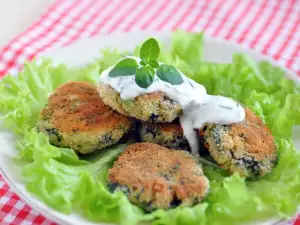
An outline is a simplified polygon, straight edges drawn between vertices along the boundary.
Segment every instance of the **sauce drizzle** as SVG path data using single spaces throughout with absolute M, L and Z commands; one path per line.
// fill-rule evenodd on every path
M 139 87 L 135 82 L 135 76 L 127 76 L 109 77 L 108 75 L 113 66 L 101 72 L 100 82 L 108 84 L 116 91 L 120 93 L 120 97 L 124 100 L 129 100 L 143 94 L 157 92 L 161 92 L 165 93 L 167 97 L 177 102 L 182 106 L 183 114 L 180 118 L 180 123 L 191 148 L 193 155 L 198 155 L 199 148 L 199 144 L 196 133 L 193 129 L 200 129 L 207 124 L 217 124 L 226 125 L 240 122 L 244 120 L 245 116 L 245 111 L 243 107 L 235 101 L 227 97 L 221 96 L 208 95 L 204 86 L 190 79 L 178 70 L 182 77 L 183 83 L 179 85 L 173 85 L 161 80 L 156 75 L 152 84 L 146 89 Z M 139 63 L 140 59 L 135 57 L 130 57 L 134 59 Z

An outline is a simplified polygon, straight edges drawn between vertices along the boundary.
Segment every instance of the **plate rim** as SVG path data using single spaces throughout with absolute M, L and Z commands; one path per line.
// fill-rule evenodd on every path
M 0 163 L 0 171 L 3 178 L 5 182 L 9 185 L 12 190 L 23 202 L 29 206 L 38 213 L 50 220 L 58 224 L 73 224 L 69 222 L 57 217 L 56 215 L 53 215 L 53 211 L 50 211 L 47 207 L 49 207 L 53 210 L 58 211 L 44 202 L 38 198 L 32 193 L 26 190 L 27 193 L 37 199 L 41 205 L 41 207 L 31 201 L 23 192 L 16 187 L 15 183 L 4 171 Z M 285 72 L 286 77 L 290 79 L 300 83 L 300 77 L 292 70 L 283 66 L 281 63 L 270 57 L 252 49 L 251 49 L 244 45 L 236 43 L 232 41 L 227 41 L 221 38 L 209 36 L 208 34 L 205 34 L 204 38 L 213 42 L 218 42 L 222 45 L 233 48 L 238 49 L 242 52 L 246 54 L 251 54 L 263 60 L 270 62 L 271 64 L 280 68 Z M 76 45 L 84 45 L 85 42 L 90 41 L 94 41 L 101 40 L 101 38 L 122 35 L 142 34 L 146 36 L 165 35 L 170 35 L 174 31 L 159 31 L 161 32 L 154 31 L 150 31 L 134 30 L 134 31 L 123 33 L 125 32 L 119 31 L 113 32 L 109 34 L 105 33 L 101 33 L 95 37 L 82 38 L 70 44 L 63 46 L 53 48 L 46 51 L 42 53 L 37 55 L 37 59 L 44 57 L 48 57 L 63 49 L 70 48 Z M 273 225 L 278 224 L 287 220 L 281 219 L 274 221 Z M 95 224 L 91 220 L 91 224 Z M 99 225 L 102 223 L 96 223 Z
M 262 53 L 257 50 L 251 48 L 245 44 L 242 44 L 229 40 L 222 39 L 221 37 L 215 37 L 208 34 L 204 32 L 204 37 L 205 41 L 210 41 L 217 42 L 222 45 L 229 47 L 232 47 L 236 49 L 241 49 L 236 53 L 250 54 L 262 59 L 258 61 L 265 60 L 269 62 L 274 66 L 281 68 L 285 72 L 285 76 L 290 79 L 300 84 L 300 73 L 299 75 L 291 69 L 286 67 L 279 61 L 274 59 L 270 56 Z M 69 48 L 76 45 L 81 45 L 86 42 L 91 41 L 96 41 L 102 38 L 108 38 L 111 36 L 118 36 L 123 35 L 138 34 L 146 36 L 158 36 L 169 35 L 175 32 L 170 30 L 160 31 L 156 31 L 135 29 L 129 32 L 115 31 L 108 33 L 100 32 L 97 36 L 80 38 L 76 41 L 67 45 L 49 49 L 44 52 L 37 54 L 37 58 L 43 57 L 47 57 L 51 56 L 54 52 L 62 49 Z M 189 33 L 200 33 L 198 32 L 192 31 Z M 178 31 L 184 31 L 183 29 Z

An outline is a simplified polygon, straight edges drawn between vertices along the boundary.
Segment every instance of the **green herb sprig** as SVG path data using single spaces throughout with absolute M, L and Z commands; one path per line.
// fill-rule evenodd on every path
M 179 85 L 183 83 L 183 80 L 181 75 L 177 69 L 174 66 L 165 64 L 159 64 L 157 60 L 159 56 L 160 52 L 160 48 L 158 43 L 153 37 L 144 42 L 140 50 L 140 57 L 141 59 L 139 63 L 133 58 L 126 58 L 117 63 L 113 69 L 109 72 L 109 76 L 112 77 L 127 76 L 131 76 L 135 75 L 135 80 L 136 84 L 142 88 L 147 88 L 153 83 L 154 79 L 155 73 L 157 74 L 158 78 L 173 85 Z

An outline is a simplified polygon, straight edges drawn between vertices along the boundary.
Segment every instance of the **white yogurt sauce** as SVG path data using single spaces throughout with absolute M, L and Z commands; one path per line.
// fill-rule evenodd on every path
M 133 99 L 138 96 L 146 93 L 161 92 L 165 93 L 167 97 L 179 103 L 183 109 L 183 114 L 180 118 L 180 123 L 191 148 L 193 155 L 198 155 L 199 145 L 196 132 L 193 130 L 201 128 L 206 124 L 220 124 L 224 125 L 241 122 L 245 117 L 245 112 L 242 106 L 241 106 L 236 102 L 229 98 L 221 96 L 216 96 L 208 95 L 204 86 L 199 84 L 185 76 L 185 75 L 178 70 L 181 74 L 183 81 L 183 83 L 179 85 L 172 85 L 159 79 L 156 75 L 152 84 L 146 89 L 139 87 L 135 82 L 135 76 L 129 76 L 109 77 L 108 75 L 113 66 L 102 72 L 100 79 L 100 81 L 111 86 L 116 91 L 120 93 L 120 97 L 125 100 Z M 141 59 L 134 57 L 130 57 L 135 59 L 138 63 Z

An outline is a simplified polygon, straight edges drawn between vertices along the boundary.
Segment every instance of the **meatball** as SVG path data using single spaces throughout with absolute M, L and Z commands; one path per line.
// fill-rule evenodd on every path
M 254 179 L 261 177 L 270 172 L 277 162 L 277 149 L 274 138 L 269 130 L 260 118 L 247 108 L 245 108 L 245 119 L 243 122 L 229 125 L 209 125 L 203 130 L 199 130 L 198 133 L 201 141 L 214 161 L 222 168 L 229 171 L 231 173 L 237 172 L 243 177 Z M 200 153 L 206 154 L 205 150 L 201 149 Z
M 179 205 L 191 206 L 200 202 L 205 197 L 208 192 L 209 186 L 209 180 L 204 176 L 201 165 L 197 163 L 196 159 L 186 151 L 173 151 L 159 145 L 144 142 L 130 145 L 114 163 L 113 168 L 109 170 L 108 177 L 108 182 L 109 186 L 112 191 L 118 190 L 124 192 L 128 197 L 131 202 L 138 205 L 148 212 L 158 209 L 167 209 L 175 207 Z
M 96 150 L 102 149 L 106 147 L 117 143 L 131 128 L 133 123 L 131 119 L 115 111 L 104 103 L 98 95 L 96 86 L 85 82 L 68 82 L 59 87 L 49 98 L 48 105 L 40 112 L 40 119 L 37 126 L 38 130 L 48 135 L 50 143 L 57 146 L 72 148 L 76 151 L 82 154 L 90 153 Z
M 165 94 L 161 92 L 157 92 L 146 94 L 141 95 L 132 100 L 124 100 L 120 98 L 120 94 L 116 91 L 109 85 L 100 82 L 98 86 L 98 91 L 104 103 L 108 105 L 120 113 L 124 115 L 133 117 L 140 120 L 154 122 L 171 122 L 182 114 L 182 109 L 180 104 L 168 98 Z
M 190 147 L 188 141 L 185 137 L 183 131 L 183 130 L 179 122 L 177 120 L 172 123 L 158 123 L 142 122 L 138 130 L 141 141 L 146 142 L 148 142 L 158 144 L 171 149 L 185 150 L 190 151 Z

